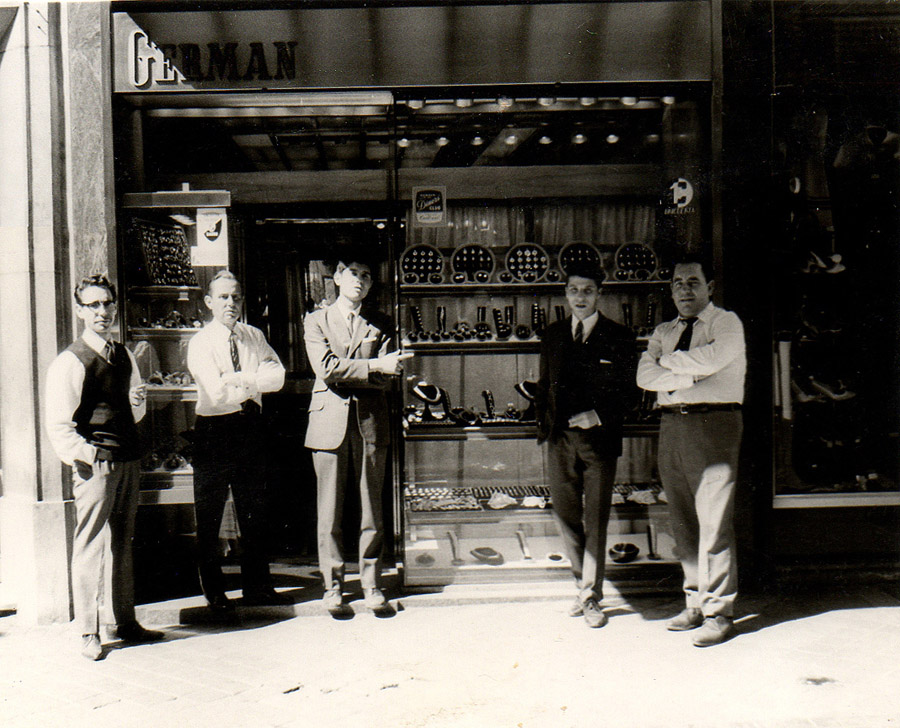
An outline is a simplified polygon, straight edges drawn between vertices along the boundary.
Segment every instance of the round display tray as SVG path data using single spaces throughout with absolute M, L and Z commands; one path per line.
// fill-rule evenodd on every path
M 506 269 L 512 276 L 515 281 L 529 283 L 537 282 L 543 279 L 549 268 L 550 258 L 546 251 L 538 244 L 525 242 L 515 245 L 508 250 L 506 257 Z
M 584 267 L 598 271 L 601 270 L 601 258 L 599 250 L 592 243 L 584 242 L 570 242 L 563 246 L 559 253 L 559 269 L 567 276 L 571 267 Z
M 442 283 L 443 279 L 441 274 L 444 263 L 444 256 L 436 247 L 426 244 L 418 244 L 407 249 L 402 255 L 400 265 L 402 282 L 410 284 L 421 283 Z
M 487 247 L 477 244 L 468 244 L 455 249 L 451 257 L 451 264 L 452 274 L 451 279 L 453 283 L 476 283 L 482 284 L 490 282 L 495 266 L 494 254 Z
M 641 281 L 650 280 L 656 272 L 658 267 L 658 259 L 655 252 L 647 245 L 640 243 L 625 243 L 620 246 L 615 254 L 615 280 L 622 281 Z

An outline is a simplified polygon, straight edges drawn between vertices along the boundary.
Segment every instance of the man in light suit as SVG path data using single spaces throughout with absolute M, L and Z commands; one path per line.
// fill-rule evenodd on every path
M 323 604 L 331 613 L 345 609 L 343 585 L 345 567 L 341 546 L 341 526 L 344 498 L 350 465 L 360 493 L 361 517 L 359 544 L 359 568 L 365 606 L 373 610 L 385 609 L 386 601 L 379 587 L 381 553 L 383 545 L 382 493 L 387 449 L 390 437 L 386 391 L 390 385 L 390 376 L 399 374 L 402 361 L 413 354 L 390 350 L 393 327 L 388 317 L 376 311 L 363 311 L 362 303 L 372 287 L 372 272 L 369 264 L 355 257 L 338 262 L 333 276 L 340 295 L 334 304 L 311 313 L 305 318 L 304 335 L 307 352 L 316 377 L 311 400 L 305 445 L 313 451 L 313 462 L 317 477 L 317 536 L 319 563 L 325 590 Z

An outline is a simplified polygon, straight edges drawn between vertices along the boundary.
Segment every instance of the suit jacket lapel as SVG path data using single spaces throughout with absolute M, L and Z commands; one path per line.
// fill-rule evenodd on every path
M 348 356 L 348 350 L 350 339 L 346 321 L 336 304 L 333 304 L 325 310 L 325 316 L 331 342 L 336 354 L 343 357 Z
M 358 321 L 355 330 L 352 334 L 348 348 L 348 357 L 353 357 L 363 340 L 373 328 L 364 317 L 358 314 Z

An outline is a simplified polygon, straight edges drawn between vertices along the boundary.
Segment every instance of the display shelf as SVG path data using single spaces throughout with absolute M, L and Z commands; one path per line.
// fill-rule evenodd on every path
M 191 337 L 201 329 L 197 328 L 166 328 L 162 327 L 142 328 L 131 328 L 128 330 L 129 338 L 136 340 L 164 338 L 179 337 Z
M 896 506 L 900 505 L 900 492 L 896 491 L 888 492 L 865 492 L 778 494 L 773 497 L 773 508 L 778 509 L 793 509 L 843 507 L 869 507 Z
M 148 398 L 167 401 L 189 401 L 193 402 L 197 400 L 197 389 L 195 385 L 180 387 L 170 386 L 147 385 L 147 394 Z
M 527 353 L 539 353 L 540 339 L 529 339 L 530 340 L 492 341 L 477 341 L 459 342 L 453 341 L 443 342 L 409 342 L 405 340 L 402 344 L 403 350 L 420 353 L 450 355 L 461 354 Z
M 477 426 L 433 425 L 410 423 L 404 427 L 404 440 L 478 440 L 501 439 L 528 439 L 537 437 L 537 428 L 535 424 L 516 424 L 512 422 L 507 424 Z M 626 423 L 623 429 L 624 437 L 648 437 L 657 436 L 659 429 L 659 422 L 646 422 L 642 423 Z
M 146 486 L 152 489 L 160 489 L 173 487 L 181 485 L 191 485 L 193 477 L 193 468 L 184 468 L 171 471 L 163 469 L 153 470 L 143 470 L 140 475 L 142 488 Z
M 410 423 L 404 433 L 404 438 L 408 440 L 477 440 L 500 439 L 522 439 L 535 438 L 537 434 L 536 424 L 516 424 L 512 422 L 508 424 L 477 426 L 431 425 Z
M 147 286 L 132 286 L 127 289 L 128 295 L 133 296 L 160 298 L 172 298 L 185 301 L 190 300 L 190 294 L 196 295 L 201 293 L 202 289 L 198 286 L 153 285 Z
M 498 295 L 564 295 L 565 282 L 539 282 L 535 283 L 488 283 L 484 284 L 472 283 L 452 284 L 399 284 L 399 294 L 404 297 L 453 296 L 479 294 Z M 622 281 L 606 280 L 601 285 L 601 291 L 608 290 L 670 286 L 670 281 L 658 280 L 636 281 Z
M 141 489 L 139 493 L 139 501 L 140 505 L 175 505 L 192 504 L 194 500 L 193 484 L 189 483 L 174 485 L 169 488 L 161 488 Z

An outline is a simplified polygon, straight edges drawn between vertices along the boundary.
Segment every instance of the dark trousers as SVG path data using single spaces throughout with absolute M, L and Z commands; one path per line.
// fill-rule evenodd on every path
M 663 415 L 660 428 L 658 465 L 660 476 L 666 495 L 677 555 L 683 568 L 686 607 L 701 609 L 704 616 L 732 616 L 738 585 L 735 534 L 733 519 L 736 474 L 743 426 L 741 412 L 715 411 Z
M 229 486 L 233 496 L 240 534 L 242 587 L 244 594 L 271 587 L 266 542 L 266 498 L 262 428 L 261 418 L 249 412 L 215 416 L 200 416 L 196 418 L 193 464 L 199 574 L 204 594 L 209 598 L 224 593 L 219 534 Z
M 589 598 L 602 599 L 602 589 L 605 570 L 606 534 L 610 512 L 617 458 L 604 455 L 598 451 L 589 433 L 579 429 L 568 429 L 548 441 L 547 454 L 548 474 L 554 517 L 560 530 L 582 601 Z

